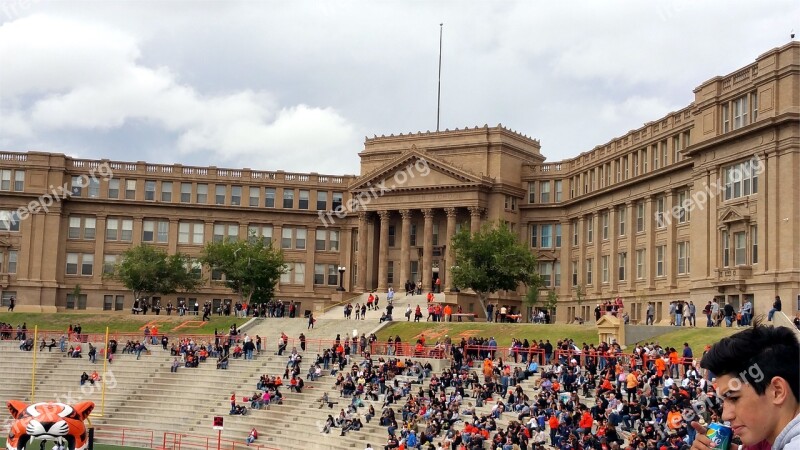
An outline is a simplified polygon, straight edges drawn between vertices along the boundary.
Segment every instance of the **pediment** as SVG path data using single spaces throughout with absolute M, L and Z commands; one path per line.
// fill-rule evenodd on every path
M 598 328 L 604 327 L 608 328 L 613 327 L 619 327 L 621 322 L 620 319 L 610 314 L 605 314 L 600 317 L 600 319 L 595 323 Z
M 476 186 L 490 186 L 491 182 L 484 178 L 476 176 L 423 153 L 412 147 L 411 151 L 404 154 L 375 170 L 356 179 L 350 187 L 351 191 L 367 190 L 371 188 L 378 189 L 382 186 L 393 191 L 425 187 L 430 188 Z
M 727 225 L 739 222 L 750 222 L 750 217 L 749 212 L 739 207 L 733 206 L 722 209 L 719 213 L 718 220 L 719 226 Z

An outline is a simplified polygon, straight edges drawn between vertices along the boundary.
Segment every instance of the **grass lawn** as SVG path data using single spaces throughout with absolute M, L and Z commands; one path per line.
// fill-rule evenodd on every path
M 730 328 L 720 327 L 711 328 L 701 327 L 694 328 L 682 327 L 674 327 L 673 330 L 676 330 L 646 341 L 649 342 L 654 341 L 659 343 L 663 347 L 667 346 L 676 348 L 680 352 L 683 347 L 684 342 L 688 343 L 697 357 L 701 355 L 705 345 L 712 345 L 724 337 L 731 335 L 741 330 L 734 327 Z
M 509 345 L 512 338 L 524 339 L 549 340 L 554 344 L 560 339 L 571 338 L 580 346 L 583 342 L 598 344 L 597 329 L 591 325 L 571 325 L 555 324 L 551 325 L 511 324 L 456 322 L 449 323 L 419 322 L 394 322 L 378 332 L 378 339 L 382 342 L 391 337 L 399 335 L 404 343 L 415 343 L 421 334 L 425 335 L 426 343 L 433 343 L 438 339 L 442 339 L 448 334 L 453 342 L 458 342 L 463 337 L 495 337 L 501 347 Z M 665 334 L 645 341 L 656 342 L 661 345 L 683 349 L 683 342 L 688 342 L 693 350 L 700 355 L 706 344 L 714 344 L 722 338 L 739 331 L 735 328 L 676 328 Z
M 410 343 L 416 342 L 421 333 L 425 335 L 426 343 L 433 343 L 438 339 L 442 339 L 448 334 L 453 342 L 459 342 L 462 337 L 494 337 L 499 346 L 508 346 L 514 337 L 522 339 L 550 340 L 554 345 L 558 340 L 570 337 L 580 345 L 584 342 L 591 344 L 597 342 L 598 335 L 595 327 L 586 325 L 566 325 L 514 324 L 458 322 L 394 322 L 378 332 L 379 341 L 385 341 L 390 337 L 399 336 L 403 342 Z
M 233 323 L 239 326 L 245 323 L 248 319 L 212 315 L 210 322 L 202 323 L 199 316 L 179 316 L 175 314 L 168 316 L 164 313 L 160 314 L 136 315 L 121 312 L 75 313 L 70 312 L 48 313 L 8 313 L 2 312 L 0 316 L 0 322 L 10 323 L 15 329 L 18 324 L 26 323 L 28 330 L 32 331 L 35 325 L 44 330 L 67 330 L 70 324 L 80 324 L 84 333 L 104 333 L 107 325 L 111 332 L 130 333 L 139 333 L 148 323 L 156 323 L 160 332 L 186 334 L 213 334 L 215 328 L 228 330 Z

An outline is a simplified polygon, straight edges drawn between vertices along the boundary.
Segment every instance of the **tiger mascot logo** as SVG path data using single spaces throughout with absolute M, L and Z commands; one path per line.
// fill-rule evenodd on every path
M 93 402 L 81 402 L 73 406 L 55 402 L 28 404 L 18 401 L 12 400 L 7 403 L 9 411 L 14 419 L 6 443 L 7 450 L 23 450 L 30 440 L 36 439 L 43 441 L 57 441 L 66 442 L 69 450 L 85 450 L 88 446 L 88 433 L 84 422 L 95 406 Z

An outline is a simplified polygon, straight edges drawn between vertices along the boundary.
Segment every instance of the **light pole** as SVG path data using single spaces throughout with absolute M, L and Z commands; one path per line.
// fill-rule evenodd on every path
M 346 269 L 343 265 L 338 267 L 339 277 L 339 286 L 336 291 L 342 292 L 346 291 L 345 290 L 343 286 L 343 276 Z

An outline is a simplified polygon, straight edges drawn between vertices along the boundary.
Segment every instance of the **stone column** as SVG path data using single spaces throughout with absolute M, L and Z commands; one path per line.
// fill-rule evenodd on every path
M 479 207 L 470 207 L 468 208 L 471 217 L 470 230 L 473 234 L 480 230 L 481 221 L 481 217 L 483 210 Z
M 645 260 L 644 277 L 646 281 L 645 288 L 649 290 L 655 289 L 656 259 L 655 260 L 656 252 L 655 238 L 658 230 L 655 215 L 656 210 L 655 205 L 655 198 L 651 196 L 645 200 L 645 219 L 648 223 L 652 219 L 652 226 L 646 226 L 645 231 L 646 235 Z M 671 220 L 671 216 L 669 219 L 665 218 L 665 220 Z
M 629 292 L 635 292 L 635 284 L 636 280 L 635 275 L 636 259 L 635 261 L 636 239 L 636 204 L 633 202 L 627 202 L 627 227 L 630 232 L 627 234 L 628 238 L 627 250 L 627 257 L 626 278 L 625 283 Z M 620 286 L 620 290 L 622 290 L 624 286 Z
M 609 289 L 611 294 L 616 293 L 618 282 L 618 277 L 616 269 L 616 263 L 618 255 L 619 225 L 619 215 L 621 213 L 616 206 L 612 206 L 609 210 L 609 236 L 610 242 L 608 260 L 608 271 Z M 602 276 L 602 262 L 601 264 L 601 278 Z
M 380 239 L 379 246 L 378 281 L 378 291 L 382 292 L 386 292 L 388 287 L 388 248 L 390 212 L 388 211 L 379 211 L 378 214 L 380 218 Z
M 403 284 L 405 288 L 406 281 L 410 279 L 409 271 L 410 269 L 410 242 L 411 220 L 411 211 L 406 209 L 399 211 L 402 219 L 402 224 L 400 232 L 401 234 L 401 244 L 400 267 L 399 272 L 400 276 L 400 280 Z
M 421 209 L 424 217 L 423 253 L 422 266 L 422 281 L 424 290 L 432 290 L 432 258 L 433 248 L 432 244 L 433 232 L 433 218 L 434 210 L 429 208 L 427 209 Z
M 358 267 L 355 292 L 365 292 L 366 290 L 367 269 L 368 243 L 368 227 L 367 212 L 362 211 L 358 213 L 358 260 L 357 267 Z
M 448 207 L 444 209 L 447 217 L 447 227 L 446 231 L 447 241 L 447 258 L 445 270 L 445 281 L 448 292 L 453 292 L 452 268 L 455 263 L 455 252 L 453 248 L 452 241 L 454 234 L 455 236 L 457 211 L 455 207 Z
M 673 288 L 677 288 L 677 255 L 675 242 L 677 234 L 677 224 L 678 218 L 671 215 L 672 214 L 675 198 L 671 189 L 665 192 L 665 208 L 669 213 L 667 225 L 667 237 L 663 261 L 663 265 L 667 281 L 668 287 Z M 719 231 L 713 228 L 708 235 L 713 236 Z M 717 252 L 712 252 L 711 255 L 717 255 Z M 711 258 L 712 262 L 716 258 Z
M 594 249 L 593 272 L 593 281 L 594 293 L 597 295 L 601 294 L 602 290 L 601 273 L 601 257 L 603 237 L 603 225 L 599 212 L 595 212 L 592 218 L 594 225 Z
M 95 240 L 94 267 L 92 281 L 96 283 L 100 283 L 104 274 L 105 264 L 105 256 L 104 251 L 106 231 L 106 222 L 107 216 L 104 214 L 99 214 L 96 216 L 95 231 Z

